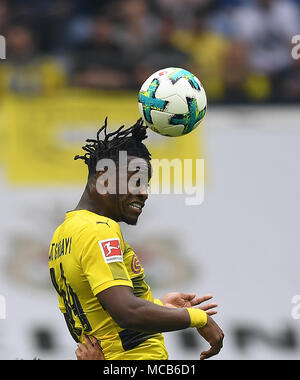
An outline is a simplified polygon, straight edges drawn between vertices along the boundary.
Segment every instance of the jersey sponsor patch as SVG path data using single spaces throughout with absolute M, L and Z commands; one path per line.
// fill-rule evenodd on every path
M 137 256 L 136 255 L 135 253 L 132 258 L 131 264 L 131 268 L 133 272 L 133 273 L 138 274 L 142 271 L 142 267 L 140 262 Z
M 119 262 L 123 262 L 123 256 L 122 252 L 119 238 L 112 238 L 114 239 L 109 239 L 103 240 L 98 242 L 105 261 L 106 263 Z

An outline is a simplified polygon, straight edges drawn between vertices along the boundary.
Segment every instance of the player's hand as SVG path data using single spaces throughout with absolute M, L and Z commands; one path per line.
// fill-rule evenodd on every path
M 84 335 L 84 339 L 85 343 L 86 344 L 78 343 L 78 347 L 75 352 L 78 361 L 79 360 L 105 360 L 105 358 L 102 351 L 100 346 L 96 338 L 92 336 L 88 337 L 89 336 Z
M 213 296 L 209 294 L 204 296 L 198 297 L 193 293 L 186 294 L 178 292 L 173 292 L 165 295 L 161 300 L 165 307 L 170 307 L 177 308 L 192 307 L 203 303 L 213 298 Z M 218 311 L 214 309 L 219 305 L 215 303 L 209 303 L 204 305 L 199 308 L 207 312 L 208 315 L 214 315 Z
M 219 353 L 223 345 L 224 333 L 214 320 L 208 315 L 207 318 L 207 323 L 204 327 L 197 329 L 199 333 L 210 345 L 211 346 L 209 350 L 205 351 L 202 352 L 200 356 L 200 360 L 203 360 L 211 357 Z

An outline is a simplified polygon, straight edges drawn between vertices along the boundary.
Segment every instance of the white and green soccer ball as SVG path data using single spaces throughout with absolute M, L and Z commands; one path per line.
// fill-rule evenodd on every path
M 146 125 L 152 130 L 162 135 L 174 137 L 185 135 L 189 133 L 202 123 L 206 113 L 207 105 L 207 100 L 205 91 L 201 83 L 198 78 L 188 71 L 184 69 L 171 67 L 157 71 L 153 74 L 145 81 L 141 87 L 138 98 L 138 104 L 141 115 Z

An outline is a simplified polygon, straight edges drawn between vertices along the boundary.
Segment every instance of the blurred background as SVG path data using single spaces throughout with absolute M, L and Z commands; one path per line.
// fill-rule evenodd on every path
M 138 119 L 137 94 L 141 85 L 154 71 L 170 66 L 188 69 L 199 77 L 208 95 L 208 111 L 205 123 L 190 135 L 172 139 L 149 133 L 147 144 L 154 158 L 205 158 L 205 200 L 200 206 L 185 206 L 184 195 L 152 195 L 136 227 L 122 226 L 125 238 L 135 249 L 143 264 L 155 297 L 170 291 L 187 291 L 199 294 L 212 293 L 219 304 L 219 312 L 216 319 L 225 332 L 224 348 L 216 359 L 298 359 L 300 355 L 300 321 L 295 318 L 293 297 L 300 293 L 299 279 L 300 147 L 300 61 L 292 58 L 292 36 L 300 34 L 300 0 L 72 0 L 0 0 L 0 34 L 6 39 L 6 59 L 0 60 L 0 192 L 1 198 L 0 295 L 6 306 L 6 319 L 0 319 L 0 359 L 75 359 L 75 344 L 70 337 L 58 309 L 56 295 L 50 284 L 48 272 L 48 247 L 55 229 L 63 221 L 65 212 L 75 207 L 82 193 L 87 174 L 84 165 L 72 159 L 80 150 L 86 138 L 93 137 L 107 115 L 112 129 L 124 124 L 130 126 Z M 164 334 L 171 359 L 197 359 L 205 344 L 193 330 Z

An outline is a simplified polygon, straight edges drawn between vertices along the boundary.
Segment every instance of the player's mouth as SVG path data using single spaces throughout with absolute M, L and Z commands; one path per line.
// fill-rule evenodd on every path
M 135 201 L 130 203 L 129 204 L 129 208 L 135 212 L 139 214 L 142 212 L 142 208 L 144 207 L 144 203 L 139 202 Z

